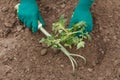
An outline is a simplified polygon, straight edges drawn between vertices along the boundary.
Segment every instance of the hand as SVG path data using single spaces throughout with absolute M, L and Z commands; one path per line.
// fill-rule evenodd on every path
M 36 2 L 36 0 L 20 0 L 20 5 L 18 7 L 18 16 L 19 20 L 20 20 L 24 23 L 26 27 L 32 29 L 32 32 L 37 32 L 38 30 L 38 22 L 39 20 L 42 24 L 42 26 L 46 26 L 45 25 L 44 21 L 39 11 L 38 6 Z
M 95 0 L 79 0 L 79 2 L 73 13 L 72 18 L 69 25 L 69 28 L 71 28 L 73 24 L 75 24 L 81 21 L 87 22 L 86 23 L 87 26 L 85 32 L 91 32 L 93 28 L 93 23 L 92 16 L 90 10 L 91 6 L 94 1 Z

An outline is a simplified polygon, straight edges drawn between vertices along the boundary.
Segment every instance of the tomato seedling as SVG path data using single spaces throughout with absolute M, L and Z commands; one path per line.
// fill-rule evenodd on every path
M 83 56 L 76 54 L 71 53 L 67 50 L 60 44 L 63 44 L 65 46 L 69 46 L 67 47 L 72 48 L 72 45 L 76 45 L 77 49 L 79 49 L 85 46 L 84 38 L 85 39 L 91 39 L 91 36 L 87 33 L 89 32 L 85 32 L 86 27 L 86 23 L 84 22 L 80 22 L 73 25 L 72 28 L 67 28 L 66 29 L 65 24 L 67 20 L 63 17 L 65 16 L 63 14 L 58 21 L 54 23 L 53 22 L 52 31 L 54 31 L 54 34 L 51 35 L 46 31 L 41 30 L 44 28 L 40 27 L 41 28 L 40 30 L 44 32 L 42 33 L 46 33 L 47 38 L 42 38 L 40 41 L 40 43 L 44 43 L 43 42 L 47 44 L 48 46 L 52 46 L 54 48 L 61 49 L 62 52 L 70 59 L 73 69 L 74 72 L 75 68 L 76 66 L 77 68 L 77 62 L 74 58 L 74 57 L 78 57 L 83 59 L 86 64 L 86 60 Z
M 87 33 L 89 32 L 85 32 L 86 27 L 86 23 L 84 22 L 80 22 L 73 25 L 72 28 L 67 28 L 65 27 L 66 19 L 65 20 L 64 15 L 62 15 L 58 21 L 59 22 L 53 23 L 52 29 L 55 33 L 54 35 L 50 35 L 42 26 L 42 25 L 38 20 L 38 29 L 47 36 L 47 38 L 43 38 L 39 41 L 42 42 L 46 43 L 48 46 L 52 46 L 54 48 L 60 49 L 69 59 L 71 62 L 73 69 L 73 71 L 75 71 L 75 67 L 79 66 L 78 65 L 77 62 L 74 58 L 74 57 L 78 57 L 83 59 L 86 64 L 86 58 L 85 58 L 82 56 L 77 54 L 71 53 L 65 48 L 60 44 L 63 44 L 65 46 L 69 46 L 67 47 L 72 48 L 72 45 L 76 45 L 77 49 L 79 49 L 83 47 L 84 47 L 85 43 L 84 39 L 91 39 L 91 36 Z M 18 12 L 18 6 L 21 4 L 17 4 L 15 7 L 15 8 Z

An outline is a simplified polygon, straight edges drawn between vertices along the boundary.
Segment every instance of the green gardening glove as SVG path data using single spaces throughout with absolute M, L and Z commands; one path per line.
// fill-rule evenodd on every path
M 90 10 L 91 7 L 93 2 L 95 1 L 93 0 L 79 0 L 79 2 L 73 13 L 72 18 L 70 22 L 69 27 L 70 28 L 75 24 L 81 21 L 87 22 L 86 23 L 87 26 L 85 32 L 91 32 L 93 28 L 93 23 L 92 16 Z
M 38 6 L 36 0 L 20 0 L 20 5 L 18 7 L 18 16 L 19 20 L 21 20 L 25 25 L 27 27 L 33 30 L 31 31 L 33 32 L 37 32 L 38 30 L 38 22 L 39 20 L 42 24 L 42 26 L 46 26 L 45 25 L 44 21 L 39 11 Z

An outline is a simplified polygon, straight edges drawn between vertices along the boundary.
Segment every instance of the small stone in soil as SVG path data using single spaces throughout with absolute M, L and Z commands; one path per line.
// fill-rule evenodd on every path
M 88 68 L 88 71 L 91 72 L 94 70 L 92 68 Z
M 42 47 L 47 48 L 48 47 L 47 44 L 43 43 L 42 44 L 41 43 Z
M 61 8 L 64 8 L 65 6 L 65 4 L 63 4 L 62 3 Z
M 117 37 L 115 36 L 112 37 L 114 38 L 112 39 L 117 40 Z
M 114 64 L 115 66 L 119 64 L 120 63 L 120 59 L 119 61 L 118 59 L 114 61 Z
M 17 19 L 12 18 L 14 19 L 11 19 L 10 23 L 13 25 L 15 24 L 16 20 Z
M 8 8 L 6 7 L 2 7 L 1 11 L 3 12 L 7 12 L 8 10 Z
M 35 40 L 32 36 L 31 40 L 34 41 Z
M 47 49 L 42 49 L 41 52 L 41 56 L 43 56 L 47 54 Z
M 6 22 L 4 23 L 5 27 L 10 28 L 12 28 L 14 26 L 10 23 Z
M 8 28 L 4 30 L 4 37 L 7 37 L 11 31 L 12 30 Z
M 61 64 L 60 67 L 64 68 L 64 66 L 65 65 Z
M 20 32 L 23 28 L 23 26 L 19 25 L 17 27 L 17 31 Z
M 101 47 L 99 50 L 103 55 L 105 53 L 103 49 Z

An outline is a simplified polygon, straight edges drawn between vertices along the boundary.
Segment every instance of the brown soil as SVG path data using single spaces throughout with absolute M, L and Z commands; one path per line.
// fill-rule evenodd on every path
M 0 0 L 0 80 L 120 80 L 120 21 L 120 1 L 118 0 L 96 0 L 91 10 L 94 18 L 94 29 L 92 33 L 92 37 L 93 37 L 92 41 L 86 41 L 86 46 L 84 49 L 76 50 L 73 48 L 72 50 L 68 49 L 71 52 L 80 54 L 86 57 L 87 61 L 87 65 L 83 65 L 82 60 L 77 59 L 78 63 L 79 61 L 79 66 L 74 74 L 72 72 L 72 68 L 69 60 L 62 52 L 58 53 L 54 51 L 54 50 L 50 48 L 46 48 L 43 44 L 39 44 L 39 39 L 40 39 L 45 36 L 40 32 L 33 34 L 27 29 L 22 26 L 24 25 L 20 23 L 16 17 L 17 16 L 14 7 L 19 1 L 20 0 Z M 47 31 L 51 32 L 51 26 L 53 22 L 57 21 L 61 14 L 65 13 L 66 14 L 66 18 L 70 19 L 72 12 L 76 5 L 78 1 L 78 0 L 46 0 L 38 0 L 39 7 L 47 25 L 46 30 L 47 28 Z M 44 50 L 42 49 L 47 49 L 47 54 L 43 56 L 41 54 L 41 50 Z

